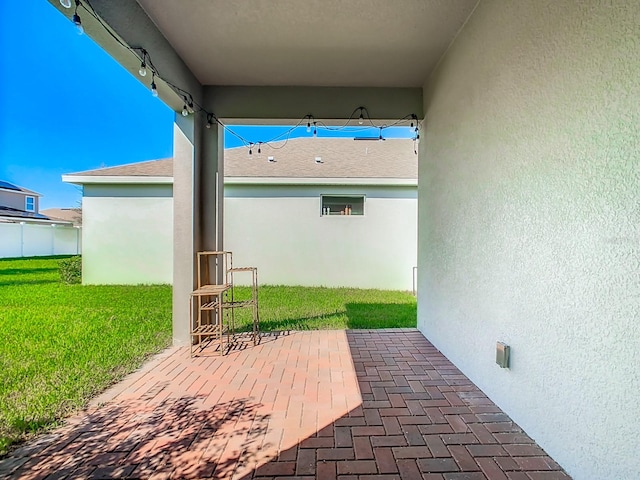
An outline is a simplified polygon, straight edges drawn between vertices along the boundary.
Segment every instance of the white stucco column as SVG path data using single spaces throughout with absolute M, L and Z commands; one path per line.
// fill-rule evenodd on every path
M 176 117 L 174 128 L 173 174 L 174 178 L 173 190 L 174 212 L 173 273 L 173 344 L 178 345 L 188 344 L 189 336 L 189 295 L 193 288 L 194 270 L 194 245 L 195 237 L 194 204 L 195 195 L 194 188 L 195 148 L 193 142 L 193 121 Z
M 197 201 L 195 205 L 196 216 L 199 220 L 199 231 L 195 241 L 199 250 L 206 250 L 213 251 L 222 246 L 218 242 L 218 225 L 219 211 L 222 207 L 222 191 L 218 179 L 218 172 L 221 165 L 223 135 L 219 133 L 218 128 L 213 127 L 209 129 L 201 128 L 201 135 L 202 148 L 195 179 L 197 183 L 196 194 Z
M 174 345 L 186 345 L 189 341 L 189 295 L 196 284 L 195 256 L 198 251 L 221 249 L 221 229 L 218 224 L 222 217 L 219 212 L 222 208 L 222 191 L 219 180 L 222 176 L 221 167 L 222 136 L 216 128 L 204 129 L 197 116 L 183 117 L 177 114 L 174 128 L 174 182 L 173 186 L 174 214 L 173 341 Z

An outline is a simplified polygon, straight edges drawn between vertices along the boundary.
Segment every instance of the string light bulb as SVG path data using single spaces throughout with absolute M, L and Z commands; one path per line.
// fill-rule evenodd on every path
M 78 14 L 78 9 L 81 5 L 80 0 L 75 0 L 75 8 L 74 13 L 72 17 L 72 21 L 77 29 L 77 33 L 81 36 L 84 32 L 84 29 L 79 15 Z
M 190 114 L 189 113 L 186 103 L 185 103 L 182 110 L 182 116 L 186 117 Z
M 307 123 L 306 132 L 309 133 L 311 132 L 311 124 L 309 120 Z
M 70 9 L 72 5 L 72 4 L 71 0 L 60 0 L 60 2 L 61 6 L 67 9 Z
M 261 154 L 261 143 L 263 142 L 259 142 L 258 145 L 258 154 Z
M 78 35 L 83 35 L 84 31 L 80 17 L 77 13 L 77 12 L 73 14 L 72 20 L 77 30 Z
M 416 135 L 415 140 L 414 140 L 416 144 L 419 144 L 420 142 L 420 137 L 419 133 L 416 133 Z
M 154 97 L 158 97 L 158 93 L 155 81 L 153 80 L 152 79 L 151 86 L 151 95 Z
M 145 62 L 143 60 L 140 67 L 139 71 L 139 75 L 143 77 L 145 77 L 147 74 L 147 70 Z
M 364 122 L 364 118 L 362 109 L 361 107 L 359 119 L 358 121 L 359 125 L 362 125 Z
M 251 158 L 252 154 L 252 149 L 253 143 L 250 143 L 249 146 L 249 155 Z
M 313 134 L 314 137 L 317 137 L 317 124 L 314 120 L 313 125 L 314 125 Z
M 414 129 L 414 122 L 417 122 L 417 117 L 415 114 L 411 114 L 411 118 L 410 129 L 412 132 Z M 415 127 L 415 128 L 417 132 L 417 124 Z
M 211 129 L 212 125 L 212 114 L 208 114 L 207 117 L 207 122 L 206 127 L 207 129 Z

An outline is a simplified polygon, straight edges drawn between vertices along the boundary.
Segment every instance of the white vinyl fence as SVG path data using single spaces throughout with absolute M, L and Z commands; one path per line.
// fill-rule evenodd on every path
M 58 255 L 81 254 L 81 228 L 70 226 L 11 223 L 0 223 L 0 258 Z

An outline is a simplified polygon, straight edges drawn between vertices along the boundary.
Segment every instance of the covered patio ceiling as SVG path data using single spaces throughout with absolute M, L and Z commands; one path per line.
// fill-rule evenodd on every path
M 476 6 L 478 0 L 339 0 L 281 0 L 277 1 L 257 0 L 222 0 L 177 2 L 173 0 L 138 0 L 139 4 L 202 85 L 251 86 L 395 87 L 421 87 Z M 95 0 L 96 8 L 105 2 Z
M 82 0 L 80 11 L 85 31 L 149 89 L 151 79 L 137 76 L 144 50 L 153 60 L 158 95 L 175 111 L 182 110 L 186 92 L 209 112 L 232 123 L 249 119 L 295 120 L 309 113 L 326 120 L 347 118 L 353 108 L 364 104 L 373 118 L 384 120 L 401 118 L 409 114 L 422 115 L 422 96 L 423 86 L 478 4 L 478 0 L 307 0 L 236 0 L 182 1 L 160 0 Z M 61 7 L 59 0 L 48 0 L 70 19 L 75 9 Z

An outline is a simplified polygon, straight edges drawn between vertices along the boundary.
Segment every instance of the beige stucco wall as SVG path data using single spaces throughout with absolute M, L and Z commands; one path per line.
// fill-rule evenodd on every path
M 419 225 L 419 326 L 425 335 L 577 479 L 637 479 L 640 465 L 640 235 L 640 3 L 633 1 L 594 1 L 552 0 L 518 1 L 483 0 L 425 87 L 425 139 L 420 150 Z M 503 341 L 512 346 L 512 369 L 499 369 L 495 364 L 495 341 Z
M 416 265 L 417 247 L 417 192 L 415 186 L 321 186 L 225 185 L 224 248 L 233 252 L 235 265 L 257 266 L 260 284 L 371 288 L 412 290 L 412 269 Z M 365 195 L 364 216 L 321 216 L 321 195 Z
M 85 185 L 82 204 L 83 212 L 83 284 L 143 284 L 172 283 L 173 275 L 173 210 L 172 185 Z

